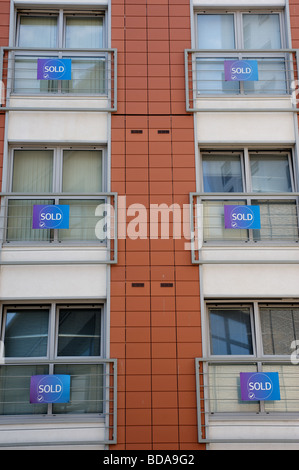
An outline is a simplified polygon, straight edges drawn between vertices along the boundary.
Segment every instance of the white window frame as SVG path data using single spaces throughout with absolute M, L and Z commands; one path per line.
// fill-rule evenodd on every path
M 53 151 L 53 184 L 51 192 L 53 196 L 48 193 L 36 193 L 36 197 L 28 197 L 32 199 L 54 199 L 56 205 L 59 203 L 59 199 L 90 200 L 94 199 L 96 200 L 100 198 L 106 201 L 106 196 L 91 196 L 86 193 L 77 192 L 81 196 L 71 196 L 68 192 L 62 193 L 62 187 L 63 165 L 63 152 L 69 150 L 80 151 L 101 151 L 102 155 L 102 189 L 101 193 L 106 193 L 108 184 L 107 177 L 107 148 L 102 145 L 83 145 L 77 144 L 73 146 L 62 145 L 52 145 L 46 146 L 35 144 L 30 145 L 15 145 L 10 147 L 8 154 L 9 156 L 6 186 L 7 190 L 5 194 L 10 193 L 2 198 L 2 216 L 4 220 L 2 231 L 2 239 L 4 244 L 15 245 L 44 245 L 49 246 L 49 244 L 54 245 L 95 245 L 100 246 L 106 245 L 105 241 L 98 240 L 97 243 L 91 240 L 58 241 L 58 232 L 54 228 L 54 239 L 46 241 L 36 241 L 32 240 L 28 241 L 11 241 L 7 240 L 7 234 L 8 206 L 9 200 L 18 198 L 21 199 L 26 199 L 26 195 L 18 196 L 13 196 L 18 193 L 12 193 L 14 151 L 18 150 L 28 150 Z M 59 193 L 59 197 L 54 195 Z
M 241 364 L 256 364 L 258 372 L 263 370 L 263 363 L 272 367 L 292 366 L 291 359 L 292 350 L 290 348 L 290 354 L 278 355 L 267 355 L 263 353 L 263 347 L 261 325 L 261 317 L 260 308 L 265 306 L 269 307 L 284 308 L 299 308 L 299 302 L 281 302 L 269 299 L 251 300 L 226 300 L 220 299 L 218 300 L 206 300 L 205 305 L 205 328 L 203 332 L 207 355 L 206 361 L 207 363 L 204 368 L 206 374 L 213 365 L 222 365 L 226 367 L 239 365 L 241 370 Z M 249 307 L 251 311 L 252 340 L 254 355 L 212 355 L 211 349 L 210 308 L 218 308 L 224 308 Z M 228 411 L 221 411 L 209 412 L 209 419 L 233 419 L 251 416 L 255 419 L 262 418 L 281 417 L 298 419 L 299 411 L 279 411 L 267 409 L 267 402 L 259 401 L 252 403 L 253 407 L 258 405 L 258 416 L 256 409 L 249 411 L 246 406 L 246 411 L 238 411 L 234 412 Z M 213 392 L 210 388 L 210 384 L 207 376 L 205 374 L 204 381 L 206 385 L 206 399 L 208 400 L 208 394 Z M 294 364 L 293 367 L 299 367 Z M 281 390 L 283 398 L 283 391 Z
M 219 201 L 225 201 L 242 200 L 246 204 L 250 205 L 254 201 L 267 199 L 267 192 L 252 192 L 250 161 L 250 154 L 273 155 L 288 155 L 292 191 L 280 195 L 270 191 L 271 197 L 268 201 L 294 201 L 299 215 L 298 181 L 297 176 L 298 172 L 295 151 L 291 146 L 278 148 L 276 147 L 271 150 L 271 146 L 243 146 L 241 145 L 237 147 L 231 146 L 203 146 L 199 147 L 199 184 L 201 196 L 198 202 L 218 200 Z M 209 154 L 214 155 L 220 154 L 223 155 L 240 155 L 241 171 L 243 187 L 243 191 L 239 193 L 229 192 L 221 192 L 216 193 L 204 191 L 203 166 L 203 155 Z M 298 237 L 283 240 L 282 238 L 260 239 L 254 239 L 252 230 L 248 230 L 248 237 L 237 238 L 227 239 L 229 238 L 219 240 L 211 238 L 204 241 L 204 245 L 209 247 L 222 245 L 229 246 L 244 244 L 249 244 L 269 246 L 269 245 L 290 246 L 298 245 L 299 239 L 299 216 L 297 221 Z
M 62 365 L 96 365 L 106 358 L 107 353 L 106 338 L 106 306 L 105 302 L 97 301 L 80 302 L 70 301 L 65 302 L 61 301 L 27 302 L 8 303 L 2 304 L 0 326 L 1 330 L 0 335 L 1 340 L 4 344 L 2 360 L 0 366 L 10 367 L 11 366 L 45 366 L 48 370 L 48 374 L 55 374 L 55 366 Z M 22 310 L 38 308 L 49 311 L 49 322 L 48 335 L 47 356 L 41 357 L 13 357 L 5 358 L 5 327 L 7 310 L 17 308 Z M 58 338 L 59 312 L 60 308 L 70 308 L 77 309 L 81 308 L 101 310 L 101 347 L 100 345 L 101 352 L 99 356 L 57 356 Z M 87 421 L 101 418 L 105 420 L 105 404 L 107 399 L 104 385 L 103 396 L 103 413 L 86 413 L 82 414 L 78 413 L 60 413 L 53 416 L 52 409 L 52 404 L 48 404 L 47 410 L 47 414 L 4 415 L 0 415 L 0 423 L 7 420 L 8 422 L 20 419 L 20 415 L 23 420 L 37 420 L 58 419 L 63 418 L 64 421 L 76 421 L 83 418 Z M 108 380 L 107 370 L 105 373 L 105 363 L 103 363 L 103 381 Z
M 65 48 L 66 19 L 67 16 L 86 17 L 94 18 L 95 16 L 103 18 L 103 48 L 107 48 L 107 11 L 102 9 L 97 12 L 81 9 L 79 5 L 77 10 L 71 9 L 63 8 L 47 10 L 38 10 L 34 9 L 30 10 L 26 9 L 22 9 L 16 10 L 16 31 L 14 34 L 14 46 L 19 48 L 19 41 L 20 19 L 23 16 L 31 17 L 32 16 L 38 17 L 57 16 L 57 48 Z
M 107 23 L 108 17 L 107 10 L 102 8 L 91 11 L 78 5 L 78 9 L 58 8 L 40 10 L 34 9 L 15 9 L 15 29 L 12 33 L 14 47 L 19 48 L 20 17 L 25 16 L 46 17 L 50 15 L 57 17 L 57 40 L 56 49 L 60 49 L 54 53 L 61 58 L 65 47 L 66 16 L 88 17 L 92 18 L 98 16 L 103 18 L 103 44 L 102 46 L 103 52 L 100 57 L 107 61 L 109 55 L 105 52 L 108 42 L 108 30 Z M 33 93 L 29 91 L 19 90 L 15 90 L 14 82 L 15 78 L 13 73 L 9 70 L 8 77 L 10 84 L 10 89 L 7 90 L 7 98 L 11 95 L 18 96 L 36 96 L 40 97 L 59 96 L 67 97 L 70 96 L 90 96 L 105 97 L 109 96 L 109 90 L 107 90 L 107 85 L 109 78 L 109 72 L 106 67 L 104 89 L 95 92 L 91 90 L 82 91 L 63 90 L 62 80 L 56 80 L 57 84 L 57 90 L 41 91 Z M 23 56 L 29 58 L 35 58 L 40 55 L 52 57 L 51 48 L 46 52 L 30 51 L 24 51 L 15 49 L 12 53 L 11 51 L 9 61 L 15 62 L 15 58 Z M 80 53 L 80 49 L 71 53 L 73 59 L 82 57 L 84 53 L 84 59 L 100 58 L 91 51 L 84 52 L 84 47 Z
M 246 8 L 237 10 L 229 9 L 196 10 L 194 15 L 195 45 L 195 50 L 199 49 L 198 40 L 198 15 L 207 15 L 232 14 L 234 17 L 234 28 L 235 48 L 228 53 L 221 53 L 222 49 L 214 49 L 207 55 L 202 56 L 201 58 L 236 58 L 240 59 L 244 56 L 249 59 L 257 59 L 260 57 L 264 57 L 265 53 L 250 53 L 250 48 L 248 54 L 244 48 L 243 25 L 243 14 L 279 14 L 281 50 L 288 48 L 289 40 L 287 34 L 286 17 L 284 9 L 269 9 L 253 10 Z M 262 97 L 277 96 L 287 96 L 292 92 L 290 84 L 294 78 L 293 61 L 291 54 L 274 52 L 270 49 L 266 52 L 268 58 L 284 59 L 286 64 L 285 76 L 286 86 L 286 93 L 260 93 L 254 91 L 248 94 L 244 92 L 244 83 L 239 81 L 239 91 L 234 93 L 206 93 L 197 89 L 197 85 L 195 86 L 197 98 L 201 97 L 205 99 L 209 96 L 225 97 L 254 96 Z M 197 72 L 194 72 L 194 80 L 197 80 Z M 233 51 L 244 50 L 243 54 Z M 196 64 L 193 66 L 196 68 Z
M 259 10 L 251 9 L 246 9 L 238 10 L 225 9 L 201 10 L 197 10 L 195 13 L 196 48 L 198 48 L 197 20 L 197 15 L 209 15 L 232 14 L 234 18 L 235 49 L 244 49 L 243 26 L 243 14 L 279 14 L 280 22 L 281 44 L 281 48 L 283 49 L 287 47 L 286 27 L 285 22 L 285 11 L 281 9 L 263 9 Z M 215 51 L 221 51 L 221 49 L 215 49 Z M 271 49 L 268 50 L 271 52 Z
M 232 149 L 224 148 L 224 150 L 217 148 L 200 148 L 200 160 L 201 174 L 200 184 L 203 192 L 204 192 L 203 167 L 203 156 L 208 154 L 215 155 L 219 154 L 224 155 L 240 155 L 241 173 L 244 193 L 248 193 L 252 192 L 251 170 L 250 165 L 250 154 L 273 155 L 286 155 L 288 158 L 292 190 L 289 194 L 297 191 L 296 171 L 294 161 L 294 153 L 292 148 L 280 149 L 273 149 L 265 148 L 265 151 L 261 148 L 255 148 L 247 147 L 240 148 L 241 146 L 237 149 Z M 272 196 L 276 196 L 274 192 Z M 264 193 L 260 192 L 261 196 Z M 206 192 L 208 194 L 214 194 Z

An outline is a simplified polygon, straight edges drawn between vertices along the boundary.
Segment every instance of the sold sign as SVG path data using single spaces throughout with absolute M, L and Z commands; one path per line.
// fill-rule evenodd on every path
M 258 81 L 258 64 L 256 60 L 224 60 L 225 77 L 225 81 Z
M 68 403 L 70 400 L 70 375 L 37 375 L 31 377 L 30 388 L 30 403 Z
M 278 372 L 270 372 L 268 373 L 259 372 L 255 373 L 240 373 L 241 401 L 257 401 L 276 400 L 280 400 L 280 394 L 279 377 Z
M 225 229 L 261 229 L 260 214 L 260 206 L 232 205 L 224 205 L 224 215 Z
M 69 205 L 33 205 L 33 210 L 32 229 L 69 229 Z
M 38 59 L 37 64 L 37 80 L 71 80 L 72 76 L 72 63 L 71 59 Z

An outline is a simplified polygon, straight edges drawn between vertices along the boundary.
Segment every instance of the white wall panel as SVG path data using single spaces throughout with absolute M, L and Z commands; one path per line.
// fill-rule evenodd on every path
M 68 449 L 80 449 L 80 444 L 84 444 L 84 441 L 89 442 L 94 442 L 97 450 L 103 450 L 104 446 L 99 444 L 105 439 L 105 430 L 103 422 L 98 424 L 86 423 L 64 423 L 61 426 L 61 420 L 60 423 L 42 424 L 32 424 L 2 425 L 0 432 L 1 443 L 8 446 L 3 449 L 10 449 L 14 450 L 19 449 L 36 449 L 36 450 L 49 448 L 49 447 L 62 450 L 67 447 L 63 445 L 55 445 L 55 443 L 63 442 L 70 443 Z M 41 443 L 46 443 L 48 447 L 44 446 L 40 447 Z M 27 446 L 18 446 L 22 443 L 27 444 Z M 73 446 L 77 441 L 76 447 Z
M 264 297 L 269 298 L 278 296 L 282 297 L 298 298 L 299 274 L 299 265 L 280 265 L 270 264 L 264 265 L 258 264 L 218 265 L 204 265 L 203 272 L 203 289 L 205 297 L 212 297 L 225 298 L 229 296 L 233 297 Z
M 245 0 L 241 2 L 240 0 L 193 0 L 193 5 L 196 6 L 215 7 L 230 6 L 230 7 L 234 6 L 238 8 L 247 6 L 251 8 L 255 6 L 258 7 L 281 7 L 285 6 L 285 0 Z
M 107 113 L 90 113 L 86 112 L 82 113 L 46 112 L 10 112 L 8 127 L 8 141 L 31 142 L 49 142 L 53 141 L 66 142 L 87 142 L 98 143 L 107 142 L 108 138 L 108 118 Z
M 24 266 L 1 266 L 0 298 L 5 299 L 30 299 L 46 299 L 71 298 L 75 299 L 80 298 L 106 298 L 106 265 L 79 265 L 72 264 L 68 265 L 47 265 L 38 266 L 34 265 Z
M 234 142 L 259 143 L 267 143 L 271 142 L 276 143 L 291 143 L 295 142 L 293 113 L 269 113 L 205 113 L 197 114 L 197 132 L 198 142 L 223 143 L 233 144 Z

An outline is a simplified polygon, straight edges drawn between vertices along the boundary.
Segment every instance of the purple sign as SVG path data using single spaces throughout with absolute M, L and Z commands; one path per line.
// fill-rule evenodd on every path
M 276 400 L 280 400 L 280 393 L 279 376 L 278 372 L 270 372 L 266 373 L 260 372 L 254 373 L 240 373 L 240 374 L 241 401 L 259 401 Z
M 33 205 L 33 218 L 32 229 L 69 229 L 69 205 Z
M 225 60 L 224 63 L 225 77 L 225 81 L 258 81 L 258 62 L 255 60 Z
M 225 229 L 261 229 L 260 214 L 260 206 L 232 205 L 224 205 L 224 217 Z
M 72 69 L 72 63 L 71 59 L 38 59 L 37 64 L 37 80 L 71 80 Z
M 30 403 L 68 403 L 70 400 L 70 375 L 37 375 L 31 377 L 30 388 Z

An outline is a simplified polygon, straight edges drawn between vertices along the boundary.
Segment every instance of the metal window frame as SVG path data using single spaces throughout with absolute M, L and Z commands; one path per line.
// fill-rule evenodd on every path
M 6 184 L 8 191 L 0 193 L 0 197 L 2 197 L 2 206 L 0 210 L 2 217 L 0 228 L 3 234 L 2 238 L 5 244 L 5 236 L 7 228 L 7 221 L 8 201 L 18 199 L 22 200 L 26 199 L 54 199 L 57 204 L 61 199 L 88 200 L 95 200 L 102 199 L 106 201 L 113 200 L 115 209 L 114 212 L 115 217 L 114 232 L 114 246 L 112 259 L 94 262 L 96 264 L 104 263 L 117 264 L 118 241 L 117 236 L 117 227 L 118 209 L 117 202 L 118 194 L 114 192 L 82 193 L 73 193 L 59 192 L 62 188 L 63 153 L 67 150 L 77 150 L 102 151 L 102 181 L 103 189 L 107 188 L 106 174 L 107 176 L 107 165 L 106 150 L 105 146 L 99 145 L 90 145 L 76 144 L 72 146 L 64 145 L 50 145 L 46 147 L 39 144 L 27 144 L 25 145 L 11 145 L 9 153 L 9 160 Z M 52 186 L 53 192 L 41 193 L 12 193 L 13 166 L 14 154 L 15 150 L 44 150 L 53 152 L 53 175 Z M 105 242 L 96 243 L 91 241 L 64 241 L 63 246 L 95 246 L 102 247 L 106 246 L 109 251 L 111 243 L 109 239 Z M 19 241 L 17 242 L 9 242 L 9 246 L 31 246 L 35 245 L 40 246 L 49 246 L 49 241 L 45 242 L 29 241 L 27 242 Z M 51 241 L 51 246 L 62 246 L 58 240 L 56 231 L 55 241 Z M 92 260 L 82 264 L 93 264 Z M 51 264 L 50 260 L 48 263 L 40 262 L 43 264 Z M 39 262 L 33 262 L 33 264 L 40 264 Z M 62 264 L 58 262 L 52 262 L 55 264 Z
M 103 419 L 110 432 L 110 419 L 113 419 L 112 432 L 112 437 L 102 441 L 90 442 L 81 441 L 83 445 L 91 444 L 96 445 L 113 444 L 117 444 L 117 359 L 107 358 L 105 348 L 106 322 L 107 320 L 106 315 L 105 302 L 93 301 L 47 301 L 43 302 L 27 302 L 23 303 L 19 301 L 16 303 L 8 302 L 2 304 L 1 320 L 0 322 L 1 332 L 0 336 L 3 342 L 5 339 L 5 321 L 7 310 L 13 307 L 17 307 L 22 310 L 35 309 L 49 310 L 48 343 L 47 357 L 21 358 L 5 358 L 4 366 L 8 366 L 43 365 L 47 366 L 50 374 L 54 372 L 55 365 L 71 364 L 76 365 L 81 365 L 86 364 L 91 365 L 102 364 L 105 368 L 103 378 L 106 374 L 106 383 L 104 388 L 103 397 L 104 410 L 101 415 L 93 413 L 79 414 L 75 415 L 69 414 L 61 414 L 53 416 L 49 404 L 47 415 L 22 415 L 23 421 L 27 423 L 46 423 L 53 419 L 58 422 L 76 423 L 79 422 L 98 422 Z M 59 309 L 68 306 L 75 308 L 101 308 L 101 356 L 73 356 L 69 357 L 63 356 L 57 356 Z M 12 424 L 20 419 L 20 415 L 5 415 L 0 417 L 0 424 Z M 110 391 L 110 380 L 111 372 L 107 369 L 113 367 L 113 410 L 110 414 L 109 405 L 111 406 L 110 398 L 107 396 Z M 35 446 L 35 444 L 18 442 L 19 443 L 0 443 L 0 447 Z M 37 443 L 36 445 L 78 445 L 78 442 L 47 442 L 45 443 Z
M 291 194 L 295 191 L 297 187 L 295 175 L 294 157 L 292 148 L 276 149 L 271 150 L 267 147 L 263 150 L 259 148 L 252 148 L 248 146 L 244 146 L 240 145 L 239 147 L 229 149 L 211 148 L 212 147 L 207 148 L 201 147 L 199 150 L 199 155 L 201 167 L 200 177 L 200 185 L 203 192 L 204 192 L 203 156 L 213 155 L 217 156 L 218 155 L 223 156 L 230 155 L 234 156 L 238 155 L 240 158 L 241 175 L 243 188 L 244 192 L 252 193 L 252 178 L 250 161 L 252 155 L 270 156 L 269 157 L 277 155 L 278 156 L 284 155 L 287 156 L 289 167 L 290 178 L 292 190 L 290 193 Z M 207 194 L 213 195 L 213 192 L 205 192 Z
M 287 41 L 286 35 L 285 20 L 285 13 L 284 9 L 280 8 L 265 8 L 257 9 L 254 6 L 251 10 L 247 5 L 241 9 L 239 4 L 238 6 L 239 8 L 227 7 L 229 8 L 224 7 L 208 8 L 204 10 L 200 8 L 195 10 L 195 44 L 198 45 L 198 23 L 197 19 L 198 15 L 219 15 L 232 14 L 234 17 L 234 37 L 236 50 L 238 48 L 244 48 L 244 38 L 243 15 L 246 14 L 279 14 L 280 32 L 281 47 L 286 47 Z

